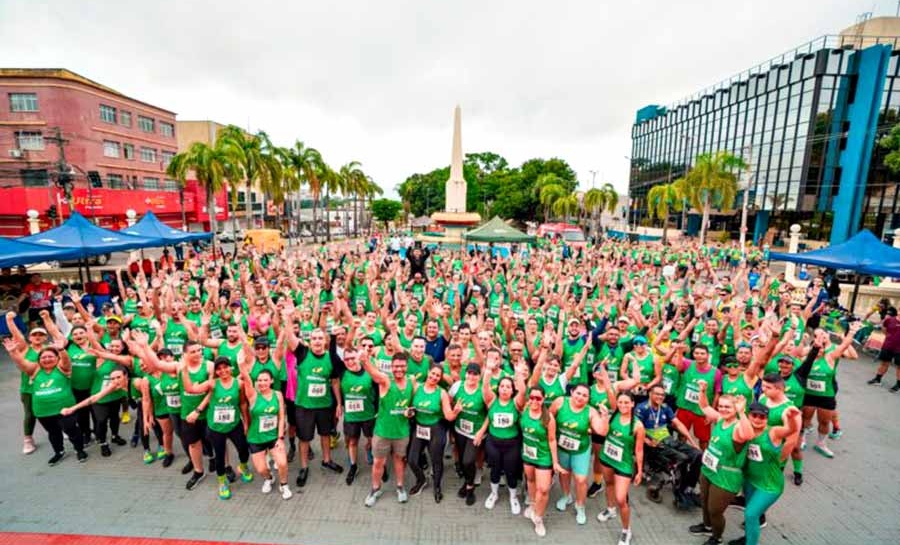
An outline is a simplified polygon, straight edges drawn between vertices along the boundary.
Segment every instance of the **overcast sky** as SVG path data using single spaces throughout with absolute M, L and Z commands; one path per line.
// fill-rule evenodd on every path
M 894 15 L 895 0 L 635 0 L 608 2 L 457 0 L 301 2 L 205 0 L 95 0 L 87 1 L 0 0 L 0 67 L 65 67 L 138 99 L 177 112 L 179 119 L 208 119 L 267 131 L 280 146 L 300 140 L 319 149 L 333 167 L 354 159 L 389 193 L 410 174 L 449 164 L 453 105 L 462 105 L 464 152 L 495 151 L 516 165 L 529 158 L 556 156 L 567 160 L 577 172 L 582 187 L 591 187 L 591 170 L 598 170 L 597 183 L 610 181 L 623 193 L 627 187 L 630 130 L 636 109 L 648 104 L 667 104 L 824 34 L 833 34 L 854 23 L 860 12 L 874 10 L 876 15 Z

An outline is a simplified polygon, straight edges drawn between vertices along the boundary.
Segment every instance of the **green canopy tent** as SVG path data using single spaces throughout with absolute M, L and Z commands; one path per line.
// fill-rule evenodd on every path
M 486 223 L 476 228 L 465 233 L 464 239 L 469 242 L 517 243 L 534 243 L 535 237 L 524 233 L 506 224 L 500 217 L 495 217 Z

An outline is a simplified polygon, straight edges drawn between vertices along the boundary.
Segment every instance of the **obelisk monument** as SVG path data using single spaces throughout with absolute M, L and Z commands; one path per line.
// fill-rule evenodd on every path
M 441 212 L 435 212 L 431 217 L 434 222 L 444 229 L 443 242 L 452 242 L 457 243 L 462 241 L 464 233 L 472 227 L 481 222 L 480 214 L 467 212 L 467 184 L 464 177 L 463 164 L 463 154 L 461 140 L 461 108 L 457 105 L 454 110 L 454 124 L 450 171 L 450 175 L 445 185 L 445 210 Z

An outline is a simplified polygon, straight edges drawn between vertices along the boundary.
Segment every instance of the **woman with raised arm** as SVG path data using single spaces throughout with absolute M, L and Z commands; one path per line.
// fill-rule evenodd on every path
M 34 327 L 28 333 L 27 341 L 15 323 L 16 313 L 9 311 L 6 315 L 7 328 L 18 345 L 24 347 L 24 358 L 33 363 L 38 363 L 40 351 L 45 347 L 48 339 L 48 331 L 43 327 Z M 32 394 L 33 388 L 29 375 L 23 371 L 21 371 L 19 392 L 24 414 L 23 421 L 23 454 L 31 454 L 37 449 L 33 437 L 34 429 L 37 421 L 32 411 Z M 49 320 L 49 314 L 41 311 L 40 315 L 43 320 Z
M 95 435 L 101 450 L 101 456 L 106 457 L 111 456 L 111 450 L 106 440 L 107 431 L 111 432 L 110 442 L 122 447 L 128 443 L 119 435 L 120 417 L 119 411 L 123 399 L 127 397 L 127 388 L 115 388 L 109 391 L 108 395 L 101 397 L 90 403 L 95 424 Z M 110 340 L 109 350 L 102 350 L 93 337 L 94 346 L 87 349 L 88 354 L 92 355 L 96 358 L 97 364 L 91 387 L 91 397 L 95 396 L 110 383 L 112 372 L 119 368 L 131 369 L 133 365 L 133 357 L 123 354 L 124 342 L 120 339 Z
M 7 337 L 3 344 L 15 365 L 28 376 L 33 386 L 32 401 L 32 412 L 47 432 L 54 454 L 47 462 L 51 466 L 58 464 L 65 455 L 63 432 L 67 435 L 75 448 L 78 460 L 83 463 L 89 457 L 84 450 L 83 437 L 75 415 L 63 415 L 62 410 L 76 403 L 71 386 L 71 364 L 67 354 L 63 349 L 65 339 L 57 339 L 54 345 L 40 350 L 37 364 L 25 358 L 26 349 L 13 339 Z
M 552 484 L 554 470 L 561 475 L 568 472 L 559 465 L 558 458 L 556 432 L 556 420 L 544 404 L 544 392 L 539 386 L 533 386 L 529 388 L 527 405 L 521 413 L 519 422 L 522 433 L 522 458 L 529 502 L 524 511 L 524 515 L 533 522 L 536 534 L 541 537 L 547 535 L 543 519 L 549 499 L 549 491 Z

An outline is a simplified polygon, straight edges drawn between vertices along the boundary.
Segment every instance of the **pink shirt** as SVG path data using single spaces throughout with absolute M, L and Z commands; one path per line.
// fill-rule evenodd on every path
M 290 400 L 294 400 L 296 396 L 297 386 L 296 357 L 293 352 L 287 352 L 285 355 L 285 360 L 287 379 L 286 397 Z

